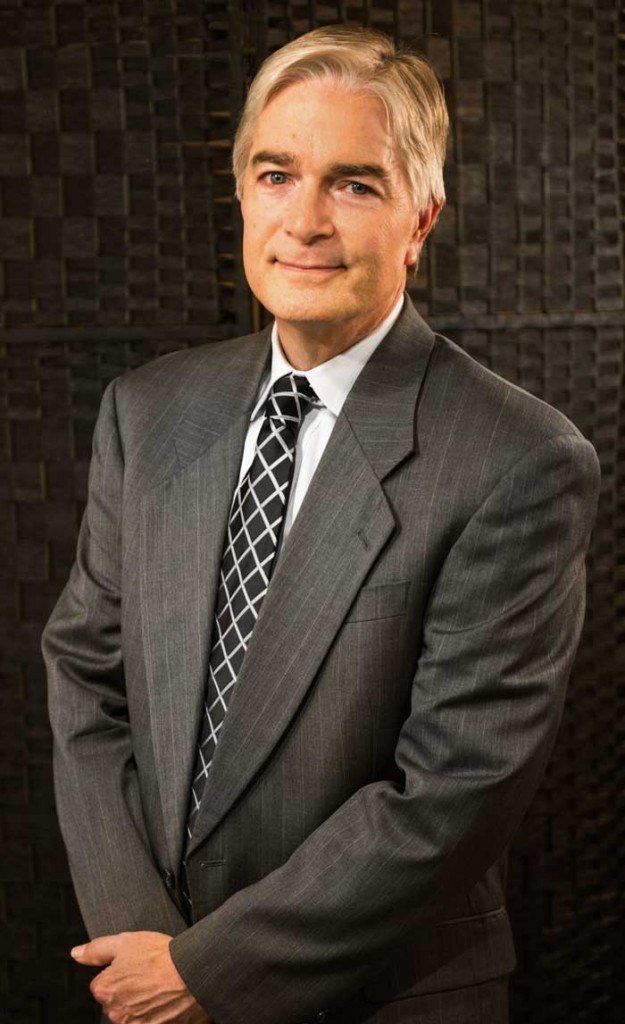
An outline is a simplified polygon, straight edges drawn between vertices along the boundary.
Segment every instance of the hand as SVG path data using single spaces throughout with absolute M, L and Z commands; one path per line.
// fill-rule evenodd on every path
M 215 1023 L 190 993 L 174 965 L 169 952 L 169 946 L 172 936 L 153 931 L 137 931 L 101 936 L 70 951 L 77 962 L 87 965 L 110 965 L 93 978 L 89 986 L 92 995 L 99 1002 L 112 1024 L 206 1024 Z

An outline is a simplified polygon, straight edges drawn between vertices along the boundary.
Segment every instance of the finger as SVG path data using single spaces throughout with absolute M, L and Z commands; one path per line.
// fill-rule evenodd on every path
M 89 989 L 94 999 L 101 1003 L 103 1007 L 110 1002 L 112 995 L 112 988 L 108 985 L 111 971 L 111 967 L 108 967 L 93 976 L 89 984 Z
M 83 945 L 72 948 L 71 954 L 74 959 L 83 964 L 96 966 L 110 964 L 118 952 L 119 941 L 120 935 L 107 935 L 98 937 Z

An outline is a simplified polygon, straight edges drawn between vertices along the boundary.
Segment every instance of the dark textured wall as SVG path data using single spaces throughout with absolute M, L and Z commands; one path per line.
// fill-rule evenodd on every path
M 509 896 L 520 961 L 511 992 L 514 1024 L 609 1023 L 622 1019 L 625 998 L 620 947 L 623 932 L 625 763 L 623 727 L 625 537 L 622 526 L 625 439 L 623 393 L 623 152 L 618 150 L 619 0 L 510 0 L 300 4 L 261 2 L 15 2 L 0 5 L 0 263 L 3 285 L 0 355 L 2 398 L 0 529 L 1 673 L 0 926 L 0 1020 L 26 1024 L 82 1024 L 98 1016 L 86 983 L 95 972 L 72 964 L 67 950 L 84 936 L 55 815 L 44 673 L 39 651 L 40 629 L 69 573 L 85 497 L 92 431 L 103 386 L 114 376 L 165 351 L 244 333 L 267 321 L 245 284 L 240 255 L 241 227 L 229 166 L 231 139 L 248 80 L 265 54 L 314 26 L 339 21 L 373 25 L 427 52 L 444 79 L 453 125 L 446 171 L 448 201 L 410 290 L 422 314 L 484 363 L 564 411 L 596 446 L 603 467 L 603 492 L 589 559 L 587 618 L 559 741 L 544 783 L 519 833 L 511 858 Z

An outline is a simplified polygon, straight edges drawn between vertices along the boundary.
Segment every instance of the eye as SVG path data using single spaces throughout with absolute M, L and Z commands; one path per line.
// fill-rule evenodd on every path
M 375 194 L 374 190 L 370 187 L 361 182 L 357 181 L 351 181 L 347 184 L 351 186 L 356 186 L 360 188 L 365 190 L 365 192 L 358 192 L 352 194 L 359 195 L 364 195 L 370 193 Z
M 269 176 L 274 175 L 282 176 L 282 179 L 286 177 L 285 173 L 280 171 L 267 171 L 260 175 L 259 181 L 265 179 Z M 282 184 L 282 182 L 269 182 L 269 184 Z
M 264 181 L 271 186 L 278 186 L 283 184 L 287 177 L 286 172 L 271 170 L 262 173 L 259 177 L 259 181 Z M 347 182 L 348 187 L 354 186 L 361 191 L 351 192 L 356 196 L 364 196 L 368 194 L 376 195 L 375 190 L 369 186 L 356 180 L 352 180 Z M 276 175 L 284 180 L 279 181 L 271 180 Z

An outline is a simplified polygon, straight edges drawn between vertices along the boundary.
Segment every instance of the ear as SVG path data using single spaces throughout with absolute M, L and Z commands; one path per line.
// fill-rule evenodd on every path
M 425 209 L 416 213 L 413 222 L 413 230 L 405 257 L 405 266 L 411 266 L 417 264 L 425 240 L 435 224 L 444 204 L 444 200 L 436 202 L 432 198 Z

